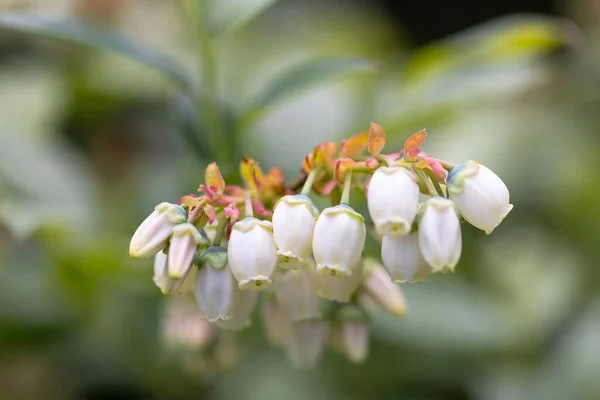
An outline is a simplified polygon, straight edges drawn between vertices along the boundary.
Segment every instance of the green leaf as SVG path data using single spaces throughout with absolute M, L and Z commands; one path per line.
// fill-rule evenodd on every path
M 30 13 L 6 13 L 0 15 L 0 27 L 11 30 L 69 42 L 123 55 L 164 73 L 168 75 L 177 84 L 182 88 L 189 91 L 194 83 L 182 66 L 161 53 L 126 36 L 109 30 L 101 26 L 88 23 L 80 20 L 59 18 L 49 15 Z
M 262 12 L 277 2 L 277 0 L 212 0 L 209 4 L 209 23 L 211 27 L 211 31 L 218 35 L 231 33 L 249 22 L 256 17 Z
M 303 91 L 319 84 L 327 82 L 341 77 L 360 72 L 374 72 L 377 70 L 373 62 L 365 59 L 322 59 L 324 60 L 309 61 L 291 68 L 272 80 L 250 103 L 246 110 L 243 114 L 241 120 L 241 125 L 247 125 L 259 118 L 265 111 Z

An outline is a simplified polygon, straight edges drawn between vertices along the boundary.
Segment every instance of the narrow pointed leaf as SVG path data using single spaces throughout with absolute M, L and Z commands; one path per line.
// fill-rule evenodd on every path
M 386 136 L 385 132 L 381 126 L 375 123 L 371 122 L 370 128 L 368 134 L 368 150 L 371 156 L 375 157 L 380 154 L 383 149 L 385 145 L 386 140 Z
M 209 4 L 210 24 L 212 32 L 217 35 L 229 34 L 242 27 L 258 16 L 264 11 L 277 2 L 277 0 L 211 0 Z M 204 2 L 207 0 L 199 0 L 198 1 Z

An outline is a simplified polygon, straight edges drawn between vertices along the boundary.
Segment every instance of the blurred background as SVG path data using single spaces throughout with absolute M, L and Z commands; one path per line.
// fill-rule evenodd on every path
M 0 377 L 0 399 L 476 399 L 600 399 L 600 53 L 600 0 L 453 1 L 333 0 L 209 0 L 200 33 L 187 0 L 0 0 Z M 297 177 L 304 155 L 323 140 L 337 140 L 368 128 L 370 120 L 382 124 L 388 135 L 387 151 L 396 151 L 410 134 L 427 127 L 426 151 L 451 162 L 479 159 L 502 177 L 509 187 L 514 210 L 490 237 L 464 223 L 463 256 L 454 275 L 433 275 L 427 284 L 403 285 L 410 312 L 401 320 L 373 313 L 370 358 L 358 366 L 329 351 L 315 370 L 293 370 L 281 352 L 266 345 L 257 314 L 251 328 L 200 346 L 170 343 L 163 327 L 172 302 L 153 285 L 151 261 L 130 261 L 127 251 L 130 235 L 155 205 L 196 191 L 206 164 L 215 159 L 230 182 L 235 182 L 238 158 L 247 155 L 259 160 L 264 169 L 281 166 L 290 182 Z M 371 255 L 378 257 L 376 245 L 370 244 Z

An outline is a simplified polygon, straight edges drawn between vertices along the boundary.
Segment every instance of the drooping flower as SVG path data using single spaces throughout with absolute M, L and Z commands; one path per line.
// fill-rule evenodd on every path
M 423 213 L 419 223 L 418 240 L 419 238 L 419 246 L 424 259 L 430 265 L 434 272 L 448 270 L 453 271 L 460 257 L 462 249 L 462 239 L 460 226 L 460 222 L 452 201 L 439 197 L 435 197 L 430 199 L 425 203 Z
M 396 316 L 403 316 L 406 312 L 406 301 L 398 285 L 394 284 L 391 279 L 385 268 L 371 260 L 368 260 L 368 265 L 366 266 L 367 274 L 364 285 L 365 292 L 374 303 L 384 310 Z
M 186 218 L 186 212 L 181 206 L 164 202 L 155 207 L 155 211 L 148 216 L 139 226 L 132 237 L 129 250 L 130 257 L 135 258 L 145 258 L 153 256 L 165 247 L 175 225 L 185 222 Z
M 313 251 L 315 260 L 317 264 L 317 271 L 322 274 L 339 275 L 352 275 L 352 267 L 361 256 L 364 246 L 366 235 L 366 230 L 363 217 L 349 206 L 343 204 L 334 207 L 326 208 L 317 219 L 313 236 Z
M 423 258 L 420 251 L 417 233 L 411 234 L 399 237 L 389 236 L 384 236 L 382 242 L 381 252 L 383 264 L 387 271 L 390 275 L 394 283 L 409 282 L 425 282 L 431 270 Z
M 468 161 L 463 164 L 455 166 L 449 173 L 447 190 L 459 211 L 466 221 L 489 234 L 497 227 L 511 210 L 513 206 L 510 202 L 508 189 L 504 183 L 495 173 L 485 166 L 474 161 Z
M 208 265 L 204 265 L 197 274 L 195 289 L 195 297 L 198 307 L 206 319 L 210 322 L 215 322 L 219 320 L 226 320 L 232 318 L 236 297 L 238 290 L 237 283 L 228 265 L 221 269 L 216 269 Z
M 298 267 L 312 252 L 312 243 L 314 227 L 319 214 L 318 210 L 307 196 L 301 195 L 287 195 L 281 198 L 275 207 L 272 219 L 274 239 L 278 249 L 277 253 L 280 257 L 280 264 L 283 268 Z
M 197 268 L 190 268 L 182 278 L 178 279 L 174 279 L 170 277 L 167 264 L 168 257 L 162 250 L 155 255 L 154 264 L 154 275 L 153 280 L 155 284 L 161 291 L 165 295 L 171 295 L 175 293 L 184 294 L 193 291 L 197 272 Z
M 272 285 L 272 277 L 276 267 L 277 261 L 276 246 L 273 238 L 271 222 L 263 221 L 250 217 L 244 219 L 234 224 L 230 237 L 228 247 L 228 260 L 232 272 L 239 284 L 240 289 L 245 290 L 261 291 Z
M 361 363 L 368 357 L 368 348 L 369 332 L 367 324 L 363 321 L 357 320 L 349 320 L 347 321 L 343 321 L 340 328 L 342 347 L 344 353 L 349 360 L 355 363 Z
M 328 329 L 328 325 L 324 320 L 318 319 L 314 319 L 297 322 L 293 324 L 285 349 L 287 357 L 296 368 L 309 368 L 314 366 L 322 354 L 327 339 Z
M 195 226 L 189 223 L 183 223 L 174 227 L 169 248 L 168 261 L 169 274 L 172 279 L 179 279 L 186 275 L 192 264 L 197 246 L 202 241 L 202 237 Z
M 412 173 L 407 169 L 400 167 L 380 167 L 373 175 L 370 181 L 368 189 L 368 209 L 377 231 L 381 235 L 401 236 L 409 233 L 418 209 L 418 203 L 419 187 Z
M 248 327 L 251 323 L 251 315 L 257 303 L 258 297 L 258 293 L 254 291 L 243 291 L 236 288 L 235 299 L 232 312 L 233 314 L 231 318 L 227 320 L 220 320 L 215 323 L 222 329 L 233 330 L 240 330 Z
M 363 280 L 363 261 L 360 257 L 355 263 L 351 269 L 352 274 L 343 276 L 334 276 L 317 274 L 315 281 L 318 295 L 322 298 L 332 301 L 341 302 L 348 302 L 356 291 Z
M 275 295 L 278 302 L 287 312 L 293 321 L 299 321 L 309 319 L 317 318 L 321 316 L 319 308 L 319 299 L 314 281 L 316 274 L 310 270 L 310 266 L 303 265 L 301 268 L 282 272 L 279 273 L 275 280 Z
M 194 349 L 198 349 L 204 347 L 214 338 L 216 329 L 212 324 L 202 319 L 200 314 L 190 299 L 186 297 L 179 297 L 170 301 L 162 317 L 161 323 L 162 327 L 162 339 L 167 346 L 175 348 Z
M 290 317 L 286 310 L 278 303 L 274 293 L 267 293 L 267 294 L 263 302 L 261 313 L 264 330 L 268 341 L 272 346 L 283 347 L 288 339 L 292 326 L 292 322 Z

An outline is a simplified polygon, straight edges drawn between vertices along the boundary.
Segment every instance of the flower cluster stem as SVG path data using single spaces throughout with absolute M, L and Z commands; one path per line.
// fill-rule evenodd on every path
M 348 205 L 350 200 L 350 192 L 352 181 L 352 170 L 348 170 L 345 175 L 344 182 L 343 191 L 340 203 Z
M 437 196 L 438 194 L 435 187 L 434 186 L 423 170 L 415 167 L 413 167 L 413 170 L 421 181 L 422 182 L 424 183 L 428 191 L 431 196 Z
M 427 168 L 427 169 L 424 170 L 425 173 L 429 178 L 433 184 L 439 196 L 443 197 L 447 197 L 444 192 L 441 186 L 431 170 Z
M 311 171 L 308 176 L 302 188 L 301 193 L 303 195 L 309 195 L 312 189 L 312 187 L 316 178 L 316 177 L 320 171 L 320 167 L 317 167 Z
M 246 191 L 245 206 L 245 216 L 248 217 L 254 217 L 252 202 L 252 196 L 250 192 L 251 191 Z
M 224 214 L 225 213 L 218 215 L 218 222 L 217 229 L 213 243 L 213 245 L 218 246 L 220 246 L 221 243 L 226 231 L 227 225 L 227 220 Z

